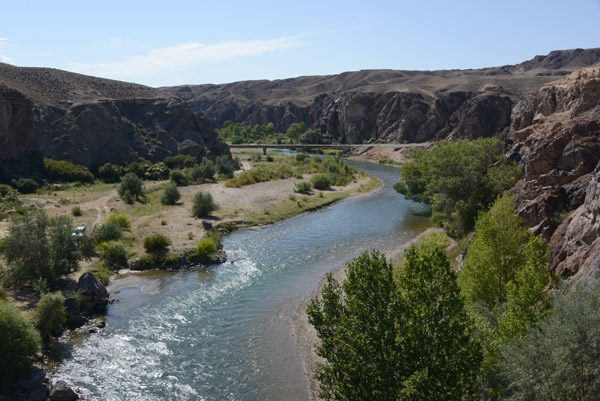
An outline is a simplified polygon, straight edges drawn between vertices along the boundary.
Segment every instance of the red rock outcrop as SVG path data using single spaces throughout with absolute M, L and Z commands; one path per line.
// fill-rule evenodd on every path
M 519 212 L 534 231 L 542 234 L 550 241 L 551 253 L 551 267 L 563 276 L 599 274 L 600 261 L 596 260 L 599 244 L 596 240 L 598 227 L 597 216 L 600 203 L 600 94 L 600 68 L 587 68 L 574 73 L 562 80 L 542 87 L 536 96 L 522 100 L 513 109 L 511 138 L 515 142 L 509 155 L 520 163 L 524 174 L 523 180 L 517 190 Z

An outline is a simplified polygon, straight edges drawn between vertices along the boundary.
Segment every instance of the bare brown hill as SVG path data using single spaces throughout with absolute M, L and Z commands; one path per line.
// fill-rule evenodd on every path
M 199 114 L 192 111 L 186 101 L 153 88 L 135 84 L 87 76 L 54 69 L 17 67 L 0 63 L 0 165 L 8 173 L 29 169 L 31 164 L 43 156 L 61 160 L 65 159 L 88 166 L 97 165 L 107 162 L 120 163 L 136 161 L 141 157 L 154 161 L 161 160 L 166 156 L 179 153 L 187 153 L 198 157 L 207 156 L 214 159 L 218 155 L 229 154 L 229 149 L 217 136 L 206 120 Z
M 194 110 L 205 114 L 214 127 L 220 127 L 227 120 L 249 124 L 273 122 L 278 130 L 285 131 L 291 123 L 304 121 L 313 129 L 321 131 L 328 140 L 346 143 L 359 143 L 373 139 L 379 142 L 418 142 L 445 137 L 468 137 L 493 135 L 508 129 L 512 105 L 527 94 L 537 91 L 542 85 L 558 79 L 580 68 L 600 63 L 600 49 L 557 50 L 545 56 L 538 56 L 521 64 L 472 70 L 415 71 L 367 70 L 325 76 L 309 76 L 280 80 L 245 81 L 219 85 L 190 85 L 162 88 L 165 92 L 186 99 Z

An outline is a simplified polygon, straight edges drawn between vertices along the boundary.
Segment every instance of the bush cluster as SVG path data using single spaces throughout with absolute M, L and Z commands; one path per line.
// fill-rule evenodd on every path
M 294 190 L 294 192 L 307 195 L 311 193 L 312 186 L 310 182 L 301 182 L 296 184 Z
M 125 247 L 120 242 L 114 241 L 107 241 L 101 243 L 97 248 L 100 256 L 106 266 L 112 269 L 117 270 L 120 268 L 126 268 L 128 260 L 127 253 Z
M 164 188 L 163 192 L 161 196 L 161 203 L 165 205 L 173 205 L 177 203 L 181 196 L 176 184 L 173 182 L 169 182 Z
M 215 203 L 211 194 L 203 191 L 200 191 L 195 194 L 193 198 L 192 213 L 193 216 L 199 218 L 204 216 L 208 216 L 212 212 L 218 210 L 219 206 Z
M 51 293 L 43 294 L 35 309 L 34 318 L 36 326 L 44 339 L 49 338 L 50 336 L 59 337 L 63 330 L 63 325 L 67 316 L 64 304 L 65 298 L 59 293 L 49 294 Z
M 143 183 L 141 179 L 134 173 L 127 173 L 122 179 L 119 187 L 118 192 L 120 196 L 126 203 L 131 204 L 136 200 L 144 195 Z
M 64 182 L 76 182 L 76 181 L 89 183 L 93 182 L 94 178 L 93 174 L 85 167 L 68 161 L 62 160 L 59 161 L 47 158 L 43 159 L 44 168 L 50 177 L 56 180 Z
M 41 340 L 39 334 L 31 322 L 30 323 L 14 304 L 10 300 L 0 299 L 0 354 L 3 362 L 0 365 L 0 393 L 7 393 L 16 386 L 18 380 L 32 365 L 41 346 Z
M 171 243 L 170 239 L 163 235 L 157 233 L 146 237 L 143 242 L 143 245 L 147 253 L 151 253 L 158 252 L 165 250 Z

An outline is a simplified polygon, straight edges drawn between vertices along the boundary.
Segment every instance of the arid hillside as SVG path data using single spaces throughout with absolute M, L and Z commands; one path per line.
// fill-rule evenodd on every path
M 278 131 L 285 131 L 291 123 L 303 121 L 311 128 L 322 132 L 327 140 L 345 143 L 361 143 L 368 140 L 379 142 L 419 142 L 448 137 L 473 137 L 488 136 L 502 132 L 510 126 L 511 107 L 528 93 L 534 93 L 542 86 L 581 68 L 597 64 L 600 60 L 600 49 L 577 49 L 556 51 L 519 64 L 473 70 L 416 71 L 370 70 L 351 72 L 328 76 L 310 76 L 270 81 L 245 81 L 219 85 L 186 85 L 161 89 L 170 94 L 180 96 L 188 101 L 194 111 L 203 113 L 216 129 L 227 120 L 249 124 L 273 122 Z
M 228 148 L 217 136 L 206 120 L 200 115 L 192 111 L 186 101 L 149 87 L 123 82 L 86 76 L 54 69 L 17 67 L 0 63 L 0 159 L 6 170 L 25 169 L 41 156 L 62 160 L 66 159 L 89 167 L 107 162 L 120 163 L 136 161 L 141 157 L 154 161 L 161 160 L 166 156 L 181 153 L 213 158 L 221 154 L 229 154 Z

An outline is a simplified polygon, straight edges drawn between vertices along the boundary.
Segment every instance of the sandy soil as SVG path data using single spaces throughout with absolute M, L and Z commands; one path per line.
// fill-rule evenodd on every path
M 408 148 L 404 146 L 397 146 L 399 147 L 373 145 L 372 147 L 355 147 L 349 156 L 353 159 L 378 163 L 381 158 L 386 158 L 398 163 L 404 163 L 408 158 L 409 153 L 415 148 Z M 428 144 L 424 144 L 425 147 Z
M 309 387 L 311 400 L 321 400 L 318 396 L 319 384 L 318 380 L 313 376 L 318 363 L 324 363 L 323 359 L 316 355 L 315 351 L 315 347 L 319 340 L 314 328 L 308 321 L 306 310 L 311 299 L 318 294 L 320 294 L 326 282 L 326 277 L 323 277 L 319 284 L 318 290 L 308 295 L 300 304 L 294 316 L 292 316 L 292 328 L 300 353 L 304 358 L 303 362 L 305 373 L 309 378 Z M 388 261 L 398 258 L 403 254 L 404 250 L 414 243 L 418 241 L 428 232 L 442 229 L 436 228 L 430 228 L 419 235 L 410 241 L 400 244 L 395 248 L 385 254 Z M 346 277 L 346 266 L 342 265 L 332 270 L 333 276 L 338 282 L 342 282 Z

